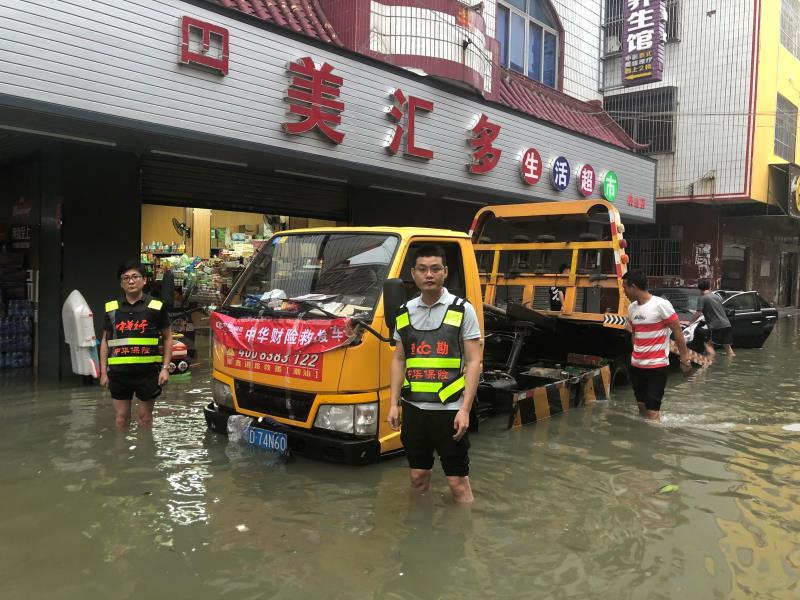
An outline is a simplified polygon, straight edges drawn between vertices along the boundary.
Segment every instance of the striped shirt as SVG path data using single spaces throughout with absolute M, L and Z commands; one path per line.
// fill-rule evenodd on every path
M 649 369 L 669 366 L 670 323 L 678 322 L 678 317 L 669 301 L 657 296 L 653 296 L 641 306 L 638 302 L 630 303 L 628 311 L 628 317 L 633 330 L 633 352 L 631 358 L 631 366 Z

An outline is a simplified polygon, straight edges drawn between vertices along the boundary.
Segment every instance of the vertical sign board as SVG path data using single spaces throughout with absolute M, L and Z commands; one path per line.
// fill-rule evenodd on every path
M 665 52 L 667 12 L 664 0 L 623 0 L 623 83 L 629 86 L 662 81 Z

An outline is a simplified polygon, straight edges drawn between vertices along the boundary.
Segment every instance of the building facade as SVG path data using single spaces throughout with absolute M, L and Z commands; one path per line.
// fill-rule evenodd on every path
M 623 33 L 626 0 L 606 0 L 604 20 L 603 88 L 605 108 L 638 142 L 649 145 L 643 152 L 658 160 L 656 224 L 631 229 L 631 263 L 644 269 L 655 285 L 693 284 L 699 279 L 710 279 L 715 287 L 731 289 L 755 289 L 766 299 L 779 305 L 798 305 L 799 213 L 793 197 L 797 174 L 797 107 L 800 100 L 800 64 L 797 46 L 800 3 L 796 0 L 734 0 L 723 2 L 692 0 L 660 0 L 667 17 L 662 79 L 639 85 L 625 85 L 623 57 L 627 41 Z
M 656 161 L 633 152 L 638 146 L 602 109 L 595 93 L 598 71 L 588 60 L 600 47 L 579 37 L 585 24 L 566 3 L 518 0 L 465 4 L 452 0 L 424 2 L 360 1 L 173 0 L 133 1 L 0 0 L 0 169 L 5 183 L 0 193 L 0 256 L 20 257 L 22 280 L 4 289 L 4 301 L 25 297 L 35 301 L 34 362 L 40 375 L 56 377 L 70 372 L 60 319 L 61 303 L 74 288 L 81 291 L 95 311 L 98 326 L 103 302 L 119 289 L 114 277 L 117 265 L 140 254 L 144 215 L 158 213 L 151 207 L 195 208 L 194 230 L 209 229 L 208 210 L 282 215 L 301 224 L 422 225 L 467 230 L 475 212 L 483 204 L 607 197 L 617 203 L 627 223 L 653 220 Z M 541 43 L 517 64 L 519 32 Z M 498 13 L 508 17 L 508 34 L 498 40 Z M 598 184 L 607 173 L 615 175 L 613 189 Z M 577 173 L 593 172 L 589 188 Z M 422 34 L 426 48 L 408 45 Z

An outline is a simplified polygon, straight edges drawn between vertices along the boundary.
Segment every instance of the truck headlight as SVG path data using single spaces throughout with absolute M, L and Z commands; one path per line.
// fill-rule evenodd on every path
M 355 433 L 363 435 L 377 433 L 378 419 L 378 403 L 365 403 L 363 404 L 355 404 Z
M 365 403 L 363 404 L 350 404 L 320 405 L 313 426 L 323 429 L 344 433 L 363 435 L 375 434 L 377 430 L 378 416 L 378 403 Z
M 233 393 L 231 387 L 227 384 L 213 378 L 213 385 L 212 390 L 214 402 L 219 405 L 233 409 L 234 407 Z

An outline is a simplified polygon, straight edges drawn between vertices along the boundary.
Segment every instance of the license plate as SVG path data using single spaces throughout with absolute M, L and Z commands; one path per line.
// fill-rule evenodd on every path
M 247 431 L 247 439 L 248 443 L 261 448 L 284 455 L 288 454 L 288 439 L 286 434 L 281 432 L 277 432 L 260 428 L 253 427 L 249 427 Z

